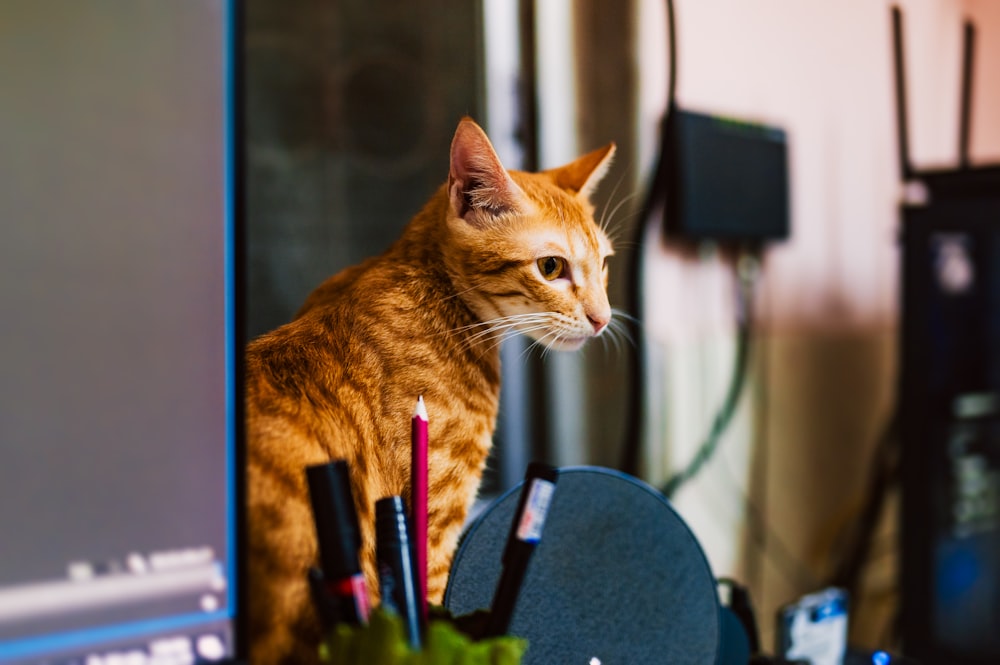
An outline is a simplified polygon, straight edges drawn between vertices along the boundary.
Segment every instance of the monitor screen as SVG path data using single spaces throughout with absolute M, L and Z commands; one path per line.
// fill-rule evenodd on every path
M 78 2 L 74 0 L 17 0 L 0 5 L 0 332 L 0 663 L 175 663 L 221 659 L 232 655 L 235 594 L 236 324 L 233 191 L 233 5 L 223 0 L 188 2 Z

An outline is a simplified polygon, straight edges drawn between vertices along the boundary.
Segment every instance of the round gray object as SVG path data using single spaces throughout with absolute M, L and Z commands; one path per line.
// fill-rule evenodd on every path
M 539 545 L 532 557 L 508 632 L 529 640 L 523 665 L 560 663 L 586 665 L 596 657 L 602 665 L 661 663 L 706 665 L 716 662 L 720 642 L 719 605 L 715 580 L 704 554 L 692 532 L 660 492 L 629 475 L 598 467 L 560 468 L 558 481 Z M 456 616 L 489 607 L 501 572 L 501 558 L 520 495 L 520 484 L 493 502 L 466 530 L 454 559 L 443 604 Z

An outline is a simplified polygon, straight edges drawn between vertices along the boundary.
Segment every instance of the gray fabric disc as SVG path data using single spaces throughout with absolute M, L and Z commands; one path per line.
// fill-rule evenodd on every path
M 720 642 L 719 605 L 715 581 L 703 552 L 692 533 L 661 493 L 627 474 L 598 467 L 560 468 L 557 486 L 539 545 L 531 559 L 509 631 L 530 641 L 524 665 L 588 665 L 596 657 L 602 665 L 635 665 L 644 663 L 715 664 Z M 520 484 L 491 504 L 468 528 L 456 554 L 443 604 L 453 613 L 460 616 L 490 606 L 501 571 L 501 557 L 520 494 Z

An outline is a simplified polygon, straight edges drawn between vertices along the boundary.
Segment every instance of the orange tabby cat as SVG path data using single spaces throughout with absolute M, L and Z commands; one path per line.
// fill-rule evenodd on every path
M 468 118 L 461 120 L 452 143 L 449 178 L 385 253 L 335 275 L 313 291 L 293 321 L 251 342 L 246 354 L 250 638 L 252 663 L 303 663 L 315 660 L 319 633 L 307 586 L 307 569 L 317 562 L 317 548 L 304 474 L 304 467 L 342 457 L 348 461 L 363 536 L 362 567 L 374 600 L 378 590 L 374 559 L 374 502 L 391 494 L 409 497 L 410 420 L 415 400 L 422 394 L 430 417 L 428 595 L 431 602 L 440 603 L 461 528 L 478 488 L 494 430 L 500 386 L 499 342 L 510 334 L 525 333 L 550 349 L 574 350 L 606 329 L 612 316 L 606 292 L 610 241 L 595 222 L 588 196 L 608 168 L 614 143 L 586 155 L 565 166 L 536 174 L 505 170 L 481 128 Z

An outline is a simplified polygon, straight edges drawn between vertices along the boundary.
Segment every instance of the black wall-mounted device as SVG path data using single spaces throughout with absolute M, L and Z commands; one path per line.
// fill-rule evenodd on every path
M 674 109 L 666 122 L 664 163 L 665 193 L 664 230 L 667 236 L 691 239 L 759 243 L 787 238 L 789 234 L 788 155 L 786 132 L 780 128 L 714 115 Z

